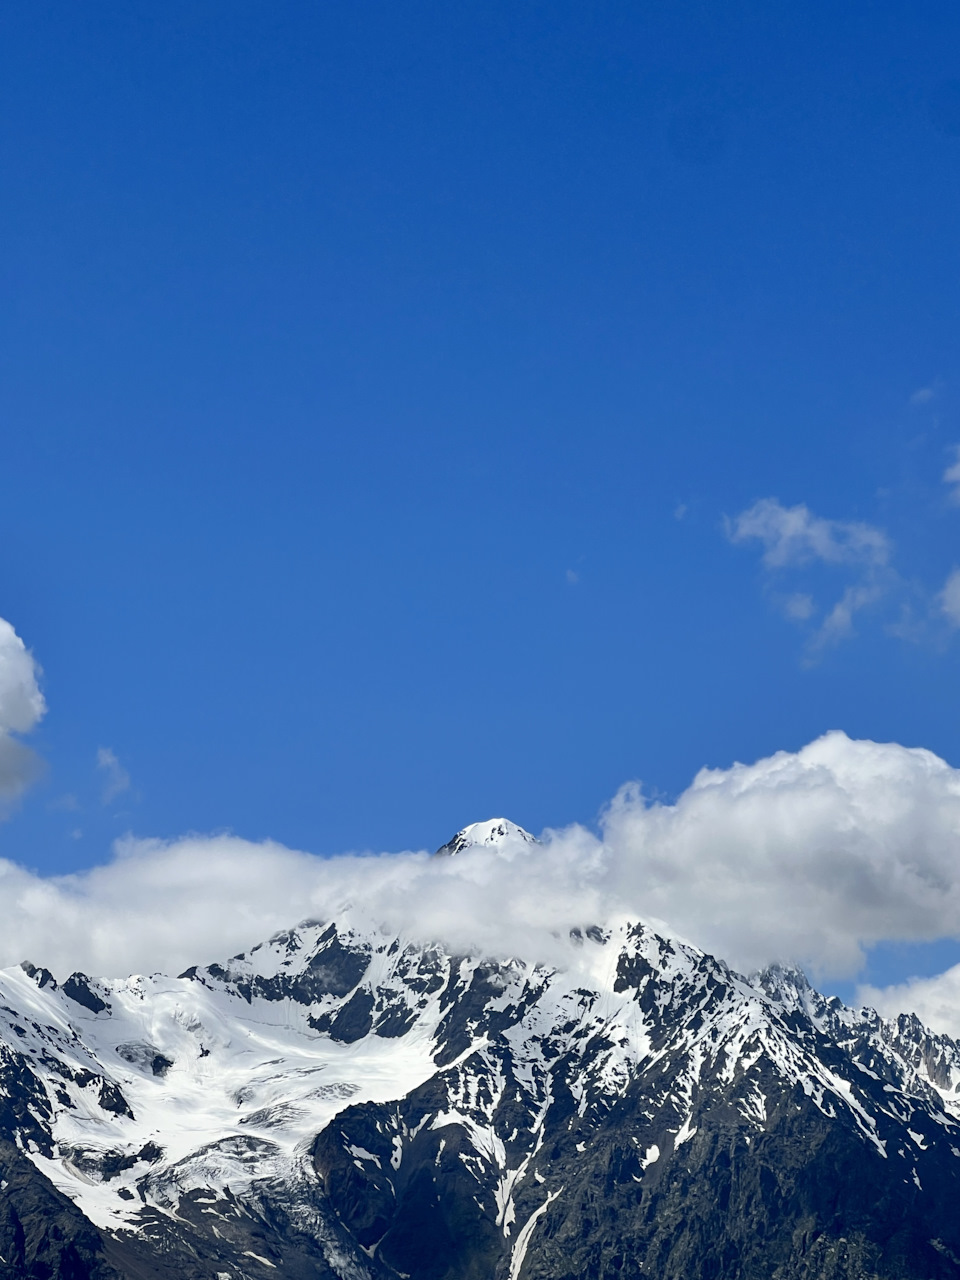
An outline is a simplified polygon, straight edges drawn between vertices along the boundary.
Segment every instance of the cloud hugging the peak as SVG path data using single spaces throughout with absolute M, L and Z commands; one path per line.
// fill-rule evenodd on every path
M 545 832 L 541 844 L 511 843 L 438 859 L 425 852 L 321 857 L 229 836 L 120 842 L 110 863 L 72 876 L 42 879 L 9 862 L 0 863 L 0 909 L 8 925 L 0 942 L 0 963 L 28 958 L 61 974 L 77 966 L 91 972 L 168 971 L 224 957 L 306 917 L 364 919 L 423 939 L 559 963 L 567 951 L 562 941 L 573 926 L 625 917 L 649 919 L 748 970 L 776 959 L 799 961 L 819 977 L 856 975 L 866 947 L 881 940 L 960 937 L 960 772 L 927 750 L 857 740 L 833 731 L 795 753 L 781 752 L 755 763 L 702 771 L 672 805 L 647 799 L 638 785 L 623 787 L 605 811 L 599 837 L 579 826 Z
M 881 941 L 960 938 L 960 772 L 927 750 L 858 740 L 832 731 L 801 749 L 722 769 L 703 769 L 673 804 L 647 798 L 640 784 L 624 785 L 603 812 L 598 835 L 578 825 L 544 832 L 540 843 L 513 842 L 436 859 L 428 851 L 323 857 L 231 836 L 191 836 L 171 841 L 124 839 L 106 864 L 67 876 L 42 877 L 9 860 L 0 860 L 0 965 L 30 959 L 62 974 L 76 968 L 100 974 L 177 969 L 227 956 L 307 917 L 358 919 L 458 948 L 566 964 L 570 929 L 620 918 L 648 919 L 747 970 L 775 960 L 798 961 L 820 977 L 853 977 L 861 969 L 866 948 Z M 0 803 L 10 804 L 34 776 L 40 763 L 16 736 L 33 728 L 46 710 L 34 659 L 10 625 L 0 619 Z M 862 528 L 821 521 L 804 509 L 775 510 L 768 504 L 738 528 L 763 529 L 769 554 L 779 563 L 815 555 L 876 565 L 885 559 L 885 546 Z M 883 1009 L 917 1006 L 933 1024 L 959 1030 L 960 967 L 942 977 L 870 994 Z M 103 747 L 98 756 L 109 801 L 130 783 L 114 753 Z

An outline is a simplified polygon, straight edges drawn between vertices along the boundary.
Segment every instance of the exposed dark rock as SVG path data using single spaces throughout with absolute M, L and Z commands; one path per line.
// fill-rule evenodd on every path
M 65 994 L 77 1003 L 95 1013 L 99 1013 L 109 1008 L 107 1002 L 100 998 L 90 987 L 90 980 L 84 973 L 76 972 L 69 976 L 63 984 L 62 989 Z
M 715 959 L 639 925 L 613 933 L 591 926 L 577 931 L 571 946 L 584 965 L 580 979 L 512 960 L 479 960 L 327 925 L 289 931 L 231 962 L 187 971 L 173 1037 L 164 1038 L 162 1017 L 147 1004 L 138 1039 L 116 1045 L 105 1037 L 151 994 L 147 979 L 131 991 L 72 974 L 61 990 L 31 965 L 30 1017 L 9 1004 L 0 1018 L 0 1276 L 20 1280 L 367 1280 L 960 1280 L 960 1120 L 954 1098 L 960 1079 L 960 1045 L 908 1016 L 889 1021 L 820 996 L 798 970 L 776 966 L 748 980 Z M 230 1072 L 256 1042 L 249 1078 L 230 1087 L 225 1133 L 188 1153 L 156 1127 L 157 1103 L 195 1068 L 201 1087 L 212 1082 L 226 1044 Z M 30 1154 L 119 1205 L 116 1231 L 99 1231 L 31 1163 Z M 395 1051 L 399 1062 L 421 1061 L 423 1082 L 385 1102 L 384 1065 Z M 320 1097 L 334 1118 L 311 1140 L 312 1161 L 304 1168 L 303 1116 Z M 274 1037 L 295 1036 L 292 1057 L 274 1057 Z M 595 958 L 610 977 L 592 987 L 592 948 Z M 76 1016 L 77 992 L 86 1008 L 111 1019 Z M 365 1085 L 362 1062 L 376 1064 Z
M 117 1085 L 111 1082 L 104 1080 L 101 1085 L 98 1097 L 99 1103 L 102 1109 L 118 1115 L 125 1115 L 132 1119 L 136 1118 L 123 1094 Z
M 23 961 L 20 966 L 23 971 L 30 977 L 36 981 L 39 988 L 43 989 L 47 987 L 57 988 L 57 983 L 52 973 L 47 968 L 38 968 L 28 961 Z
M 126 1273 L 113 1267 L 106 1256 L 102 1234 L 89 1222 L 70 1200 L 56 1189 L 12 1143 L 0 1137 L 0 1255 L 4 1280 L 124 1280 Z

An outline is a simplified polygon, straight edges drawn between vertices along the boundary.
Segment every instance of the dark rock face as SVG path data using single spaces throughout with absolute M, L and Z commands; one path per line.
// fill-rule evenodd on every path
M 255 997 L 271 1001 L 291 1000 L 304 1005 L 311 1005 L 325 996 L 344 997 L 355 989 L 367 970 L 371 955 L 371 947 L 364 941 L 352 943 L 342 939 L 335 925 L 329 925 L 320 936 L 312 955 L 284 972 L 268 976 L 248 972 L 246 967 L 211 965 L 205 970 L 189 969 L 184 976 L 201 981 L 211 978 L 228 985 L 250 1003 Z M 273 942 L 286 944 L 289 954 L 295 954 L 300 948 L 294 944 L 292 933 L 278 936 Z M 234 957 L 235 961 L 245 961 L 247 957 Z
M 107 1002 L 100 998 L 90 987 L 90 979 L 84 973 L 76 972 L 69 976 L 63 984 L 62 989 L 64 993 L 77 1003 L 95 1013 L 100 1013 L 108 1008 Z M 40 985 L 45 985 L 41 974 Z
M 68 1198 L 60 1193 L 12 1143 L 0 1138 L 0 1257 L 2 1264 L 0 1275 L 9 1280 L 121 1280 L 123 1272 L 115 1269 L 107 1259 L 104 1241 L 99 1231 L 89 1223 Z
M 518 961 L 481 960 L 327 924 L 293 929 L 246 955 L 171 979 L 112 984 L 74 975 L 62 985 L 32 965 L 23 1009 L 0 1003 L 0 1276 L 20 1280 L 242 1280 L 760 1280 L 960 1280 L 960 1045 L 906 1016 L 890 1022 L 817 995 L 798 971 L 775 967 L 748 980 L 709 956 L 639 925 L 575 931 L 566 973 Z M 201 1109 L 220 1068 L 234 1072 L 226 1120 L 183 1155 L 184 1097 Z M 96 1188 L 96 1227 L 59 1188 Z M 324 1123 L 303 1129 L 304 1106 L 325 1098 Z M 306 1081 L 295 1102 L 284 1101 L 285 1072 Z M 249 1047 L 260 1035 L 271 1050 L 255 1058 Z M 162 1100 L 178 1097 L 167 1122 Z M 261 1074 L 242 1075 L 248 1056 Z M 147 1011 L 137 1028 L 128 1009 Z
M 816 1012 L 799 1014 L 796 990 L 763 1034 L 747 1035 L 734 1058 L 721 1028 L 737 1015 L 737 978 L 707 957 L 671 983 L 648 947 L 621 955 L 616 983 L 651 1019 L 653 1053 L 615 1097 L 583 1086 L 609 1056 L 618 1031 L 592 1027 L 586 990 L 581 1021 L 550 1028 L 538 1047 L 542 1075 L 518 1072 L 510 1018 L 523 1017 L 524 999 L 484 1021 L 490 1042 L 396 1104 L 350 1106 L 317 1138 L 313 1158 L 326 1195 L 355 1240 L 395 1274 L 426 1280 L 495 1275 L 525 1280 L 634 1280 L 653 1275 L 662 1280 L 814 1280 L 937 1280 L 960 1277 L 960 1165 L 957 1126 L 920 1081 L 923 1109 L 902 1095 L 904 1058 L 885 1058 L 891 1085 L 859 1059 L 884 1057 L 870 1032 L 853 1035 L 838 1006 L 804 989 Z M 917 1026 L 908 1026 L 906 1061 L 945 1073 L 956 1049 Z M 448 1045 L 437 1054 L 440 1064 L 459 1048 L 485 976 L 478 970 L 450 1024 Z M 841 1086 L 827 1102 L 822 1089 L 829 1080 Z M 673 949 L 660 939 L 660 960 Z M 911 1115 L 904 1146 L 903 1116 Z

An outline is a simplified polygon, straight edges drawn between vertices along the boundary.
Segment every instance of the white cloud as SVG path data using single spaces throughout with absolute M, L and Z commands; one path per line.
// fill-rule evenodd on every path
M 954 568 L 949 575 L 943 588 L 937 597 L 941 611 L 948 619 L 951 625 L 955 627 L 960 627 L 960 568 Z
M 813 614 L 816 608 L 811 594 L 798 592 L 790 595 L 783 602 L 783 609 L 786 616 L 794 621 L 807 621 Z
M 875 1009 L 885 1017 L 894 1017 L 901 1012 L 915 1012 L 926 1025 L 937 1031 L 960 1038 L 960 964 L 935 977 L 916 978 L 884 988 L 862 985 L 857 988 L 857 1000 Z
M 99 747 L 97 754 L 97 766 L 105 775 L 105 779 L 101 797 L 102 804 L 107 805 L 130 788 L 130 778 L 128 773 L 122 766 L 113 750 L 109 748 Z
M 0 618 L 0 814 L 4 813 L 40 773 L 42 766 L 39 758 L 12 735 L 29 732 L 45 713 L 45 703 L 38 686 L 39 666 L 9 623 Z
M 110 863 L 69 877 L 41 878 L 9 862 L 0 861 L 0 910 L 7 926 L 0 938 L 0 965 L 29 958 L 62 974 L 76 967 L 100 973 L 181 969 L 189 964 L 222 958 L 306 917 L 343 919 L 349 913 L 427 938 L 443 938 L 455 946 L 546 956 L 558 954 L 551 930 L 565 932 L 573 923 L 600 918 L 605 908 L 602 894 L 590 885 L 602 862 L 601 843 L 587 833 L 574 828 L 549 847 L 521 846 L 435 859 L 425 852 L 321 858 L 271 843 L 252 843 L 232 836 L 190 837 L 171 842 L 129 840 L 118 843 Z M 535 857 L 523 856 L 532 847 Z
M 950 488 L 950 501 L 956 505 L 960 505 L 960 445 L 953 446 L 954 462 L 944 471 L 943 480 Z
M 45 712 L 45 703 L 37 683 L 39 668 L 32 655 L 9 623 L 0 618 L 0 732 L 26 732 L 33 728 Z
M 605 840 L 617 857 L 625 895 L 714 951 L 747 966 L 773 958 L 797 959 L 822 974 L 853 975 L 861 964 L 863 947 L 884 939 L 924 939 L 960 935 L 960 866 L 955 856 L 960 830 L 960 773 L 926 750 L 851 740 L 834 731 L 794 754 L 782 752 L 753 765 L 702 771 L 674 806 L 646 805 L 634 790 L 621 791 L 606 819 Z
M 190 837 L 170 843 L 128 840 L 108 864 L 68 877 L 42 879 L 9 862 L 0 862 L 0 964 L 30 958 L 61 973 L 77 966 L 93 972 L 169 969 L 221 958 L 309 915 L 329 918 L 350 909 L 421 937 L 445 939 L 450 945 L 551 959 L 570 926 L 626 915 L 669 922 L 670 928 L 743 968 L 778 959 L 799 961 L 821 976 L 853 976 L 862 964 L 864 948 L 882 940 L 960 937 L 960 772 L 926 750 L 850 740 L 835 731 L 795 753 L 782 752 L 754 764 L 701 772 L 674 805 L 648 801 L 636 785 L 623 788 L 604 814 L 601 840 L 579 826 L 545 834 L 543 845 L 516 844 L 437 860 L 424 853 L 324 858 L 230 836 Z
M 860 584 L 846 588 L 839 601 L 834 605 L 813 639 L 813 649 L 824 648 L 854 634 L 854 616 L 860 610 L 878 601 L 884 593 L 878 584 Z
M 761 499 L 726 524 L 726 533 L 733 543 L 759 542 L 763 546 L 762 563 L 772 575 L 824 565 L 853 577 L 809 639 L 808 660 L 815 660 L 824 649 L 854 634 L 854 615 L 881 600 L 898 579 L 888 565 L 892 544 L 882 530 L 864 522 L 827 519 L 814 515 L 804 503 L 785 508 L 776 498 Z M 810 592 L 795 592 L 779 600 L 786 616 L 793 621 L 809 621 L 817 610 Z
M 826 519 L 816 515 L 804 504 L 786 507 L 775 498 L 763 498 L 724 524 L 727 536 L 734 544 L 758 543 L 762 549 L 761 561 L 767 572 L 766 585 L 778 609 L 791 621 L 805 623 L 818 616 L 823 620 L 809 626 L 805 662 L 816 661 L 825 649 L 853 635 L 858 614 L 877 606 L 886 612 L 885 632 L 916 643 L 942 644 L 946 627 L 960 629 L 960 568 L 954 567 L 939 592 L 917 580 L 906 579 L 890 564 L 894 547 L 883 529 L 865 522 Z M 785 588 L 811 581 L 819 594 L 828 576 L 845 583 L 841 594 L 820 613 L 811 590 L 795 590 L 785 594 Z M 942 475 L 952 503 L 960 506 L 960 444 L 950 447 L 953 460 Z M 890 619 L 896 609 L 900 616 Z
M 172 969 L 229 955 L 307 916 L 334 917 L 348 913 L 456 947 L 558 960 L 568 951 L 559 944 L 571 927 L 626 916 L 656 920 L 743 968 L 778 959 L 799 961 L 821 975 L 851 976 L 861 967 L 865 948 L 879 941 L 960 937 L 960 773 L 928 751 L 852 740 L 835 731 L 800 750 L 723 770 L 702 770 L 673 805 L 648 800 L 636 784 L 622 788 L 603 815 L 601 839 L 578 826 L 545 833 L 542 844 L 511 843 L 439 860 L 420 853 L 326 858 L 224 835 L 167 842 L 129 839 L 117 844 L 110 862 L 70 876 L 41 877 L 10 861 L 0 859 L 0 965 L 31 959 L 62 974 L 76 967 L 103 973 Z M 0 620 L 0 797 L 12 798 L 28 782 L 36 760 L 12 735 L 32 729 L 45 711 L 34 660 L 10 625 Z M 805 508 L 767 548 L 776 559 L 813 555 L 882 560 L 885 545 L 810 516 Z M 907 1001 L 941 1022 L 960 983 L 960 971 L 876 994 L 876 1002 L 890 1008 Z M 108 802 L 130 786 L 116 753 L 104 746 L 97 754 Z M 850 588 L 824 624 L 845 630 L 869 585 Z
M 830 520 L 815 516 L 805 504 L 785 508 L 776 498 L 764 498 L 728 522 L 728 535 L 735 544 L 757 539 L 764 546 L 763 562 L 770 569 L 802 566 L 816 561 L 838 565 L 881 566 L 888 562 L 890 550 L 889 540 L 882 530 L 863 522 Z

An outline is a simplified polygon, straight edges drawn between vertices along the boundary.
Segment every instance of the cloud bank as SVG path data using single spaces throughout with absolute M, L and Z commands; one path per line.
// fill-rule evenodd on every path
M 119 844 L 110 863 L 75 875 L 44 880 L 9 862 L 0 862 L 0 906 L 6 929 L 0 941 L 0 963 L 9 964 L 28 958 L 61 974 L 75 967 L 102 973 L 177 969 L 227 956 L 305 917 L 342 918 L 349 914 L 449 946 L 556 961 L 558 941 L 571 927 L 625 916 L 670 922 L 667 927 L 746 970 L 776 959 L 800 961 L 819 977 L 853 977 L 862 965 L 865 948 L 878 941 L 960 937 L 960 772 L 927 750 L 850 739 L 833 731 L 795 753 L 781 752 L 750 765 L 702 771 L 673 805 L 647 800 L 638 784 L 622 788 L 603 815 L 600 837 L 578 826 L 545 832 L 539 846 L 522 842 L 435 859 L 426 852 L 322 857 L 230 836 L 191 837 L 171 842 L 128 840 Z M 890 1009 L 905 994 L 892 992 L 875 1000 Z
M 927 750 L 859 741 L 833 731 L 795 753 L 782 752 L 748 765 L 701 771 L 673 805 L 649 800 L 638 783 L 622 787 L 602 815 L 599 836 L 579 826 L 544 832 L 539 845 L 520 841 L 437 859 L 427 851 L 324 857 L 227 835 L 117 842 L 110 862 L 76 874 L 45 879 L 8 860 L 0 860 L 0 965 L 30 959 L 63 974 L 75 968 L 106 974 L 178 969 L 231 955 L 306 917 L 353 919 L 459 948 L 561 963 L 570 956 L 566 940 L 572 928 L 625 917 L 648 919 L 747 970 L 778 959 L 800 962 L 819 978 L 856 976 L 872 943 L 960 937 L 960 772 Z M 779 566 L 816 559 L 875 567 L 886 562 L 887 543 L 868 526 L 820 520 L 803 507 L 784 509 L 771 500 L 740 516 L 731 537 L 761 539 L 769 563 Z M 30 731 L 45 713 L 37 663 L 9 623 L 0 619 L 0 812 L 14 802 L 40 769 L 38 758 L 15 736 Z M 863 994 L 885 1013 L 915 1007 L 931 1025 L 960 1032 L 959 966 L 940 976 Z M 110 748 L 98 751 L 106 804 L 129 788 L 129 777 Z M 796 598 L 796 613 L 806 614 L 806 598 Z
M 673 806 L 646 803 L 637 788 L 623 788 L 605 817 L 604 840 L 621 895 L 647 913 L 660 916 L 701 945 L 748 969 L 774 959 L 797 960 L 819 977 L 850 977 L 862 967 L 865 948 L 884 939 L 920 941 L 960 935 L 960 772 L 927 750 L 850 739 L 833 731 L 795 753 L 782 752 L 754 764 L 701 772 Z

